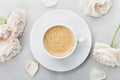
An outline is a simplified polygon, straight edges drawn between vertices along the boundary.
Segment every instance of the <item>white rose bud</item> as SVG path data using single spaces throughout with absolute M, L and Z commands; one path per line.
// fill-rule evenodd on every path
M 111 48 L 109 45 L 102 43 L 100 43 L 96 42 L 95 45 L 93 53 L 94 58 L 99 62 L 106 65 L 114 67 L 115 66 L 119 66 L 120 64 L 120 49 Z

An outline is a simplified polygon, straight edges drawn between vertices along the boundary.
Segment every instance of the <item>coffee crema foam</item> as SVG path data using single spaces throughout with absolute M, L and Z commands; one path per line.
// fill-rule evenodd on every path
M 54 56 L 61 57 L 66 55 L 72 51 L 75 44 L 75 39 L 74 35 L 71 30 L 64 26 L 59 25 L 55 26 L 51 27 L 53 28 L 48 29 L 44 36 L 43 42 L 44 40 L 44 45 L 45 49 L 49 52 L 48 53 Z

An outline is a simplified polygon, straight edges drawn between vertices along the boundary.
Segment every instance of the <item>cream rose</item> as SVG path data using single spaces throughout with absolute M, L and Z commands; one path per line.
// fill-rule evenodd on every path
M 119 66 L 120 64 L 120 49 L 111 48 L 109 45 L 102 43 L 100 43 L 96 42 L 95 45 L 93 53 L 94 58 L 99 62 L 106 65 L 114 67 L 115 66 Z
M 24 28 L 26 21 L 26 16 L 24 11 L 20 9 L 16 9 L 14 10 L 10 13 L 10 14 L 8 18 L 7 23 L 10 27 L 11 28 L 14 30 L 14 35 L 17 37 L 21 36 L 24 29 Z
M 0 41 L 9 39 L 10 38 L 12 34 L 12 30 L 8 28 L 10 27 L 6 24 L 2 24 L 4 25 L 0 25 Z
M 0 62 L 4 62 L 8 60 L 9 60 L 20 52 L 21 48 L 20 42 L 18 38 L 19 37 L 21 36 L 24 29 L 24 28 L 26 21 L 26 16 L 24 11 L 20 9 L 15 9 L 15 10 L 11 12 L 8 18 L 7 23 L 1 24 L 0 27 Z
M 82 0 L 81 5 L 81 6 L 84 10 L 84 13 L 91 16 L 96 17 L 100 17 L 105 14 L 108 13 L 108 12 L 110 9 L 112 5 L 112 4 L 111 0 Z
M 21 48 L 21 46 L 19 40 L 16 38 L 12 38 L 14 39 L 10 39 L 9 41 L 0 41 L 0 62 L 3 62 L 9 60 L 13 57 L 20 52 Z

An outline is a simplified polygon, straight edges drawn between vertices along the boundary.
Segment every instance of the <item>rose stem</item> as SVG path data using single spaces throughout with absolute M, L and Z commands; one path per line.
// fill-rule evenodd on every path
M 115 43 L 114 45 L 114 43 L 116 36 L 120 29 L 120 25 L 119 25 L 116 30 L 112 38 L 110 45 L 110 47 L 114 48 Z

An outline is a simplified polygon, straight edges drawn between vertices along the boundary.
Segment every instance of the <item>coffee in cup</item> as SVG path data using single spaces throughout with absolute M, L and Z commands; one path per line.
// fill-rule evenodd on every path
M 76 38 L 74 34 L 68 27 L 61 25 L 55 25 L 57 26 L 53 26 L 48 29 L 45 33 L 43 39 L 44 48 L 45 48 L 49 55 L 54 57 L 61 58 L 65 57 L 66 56 L 71 54 L 74 50 L 76 46 Z

